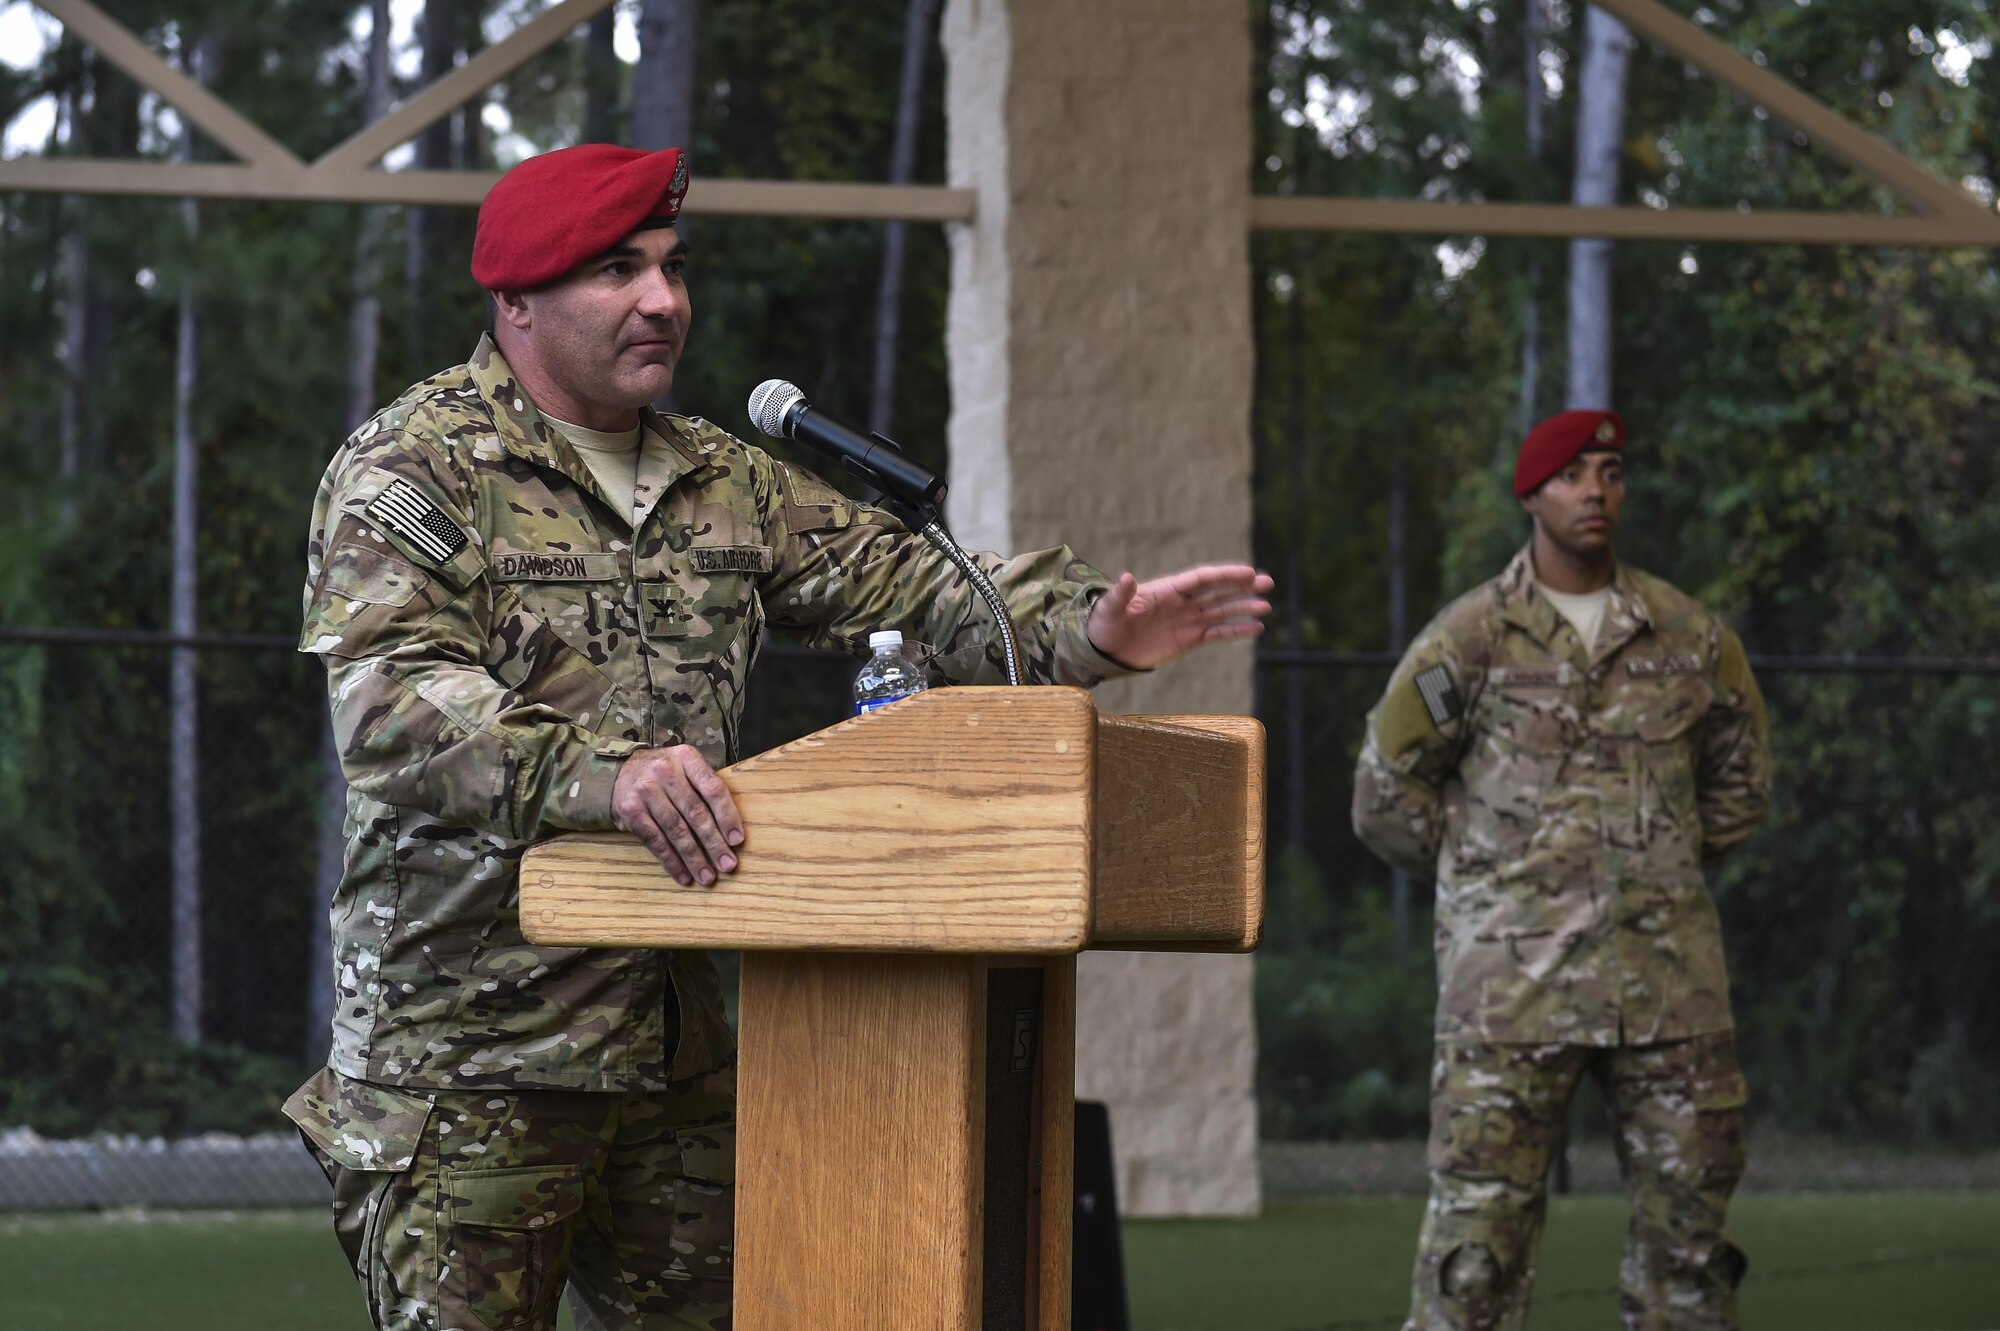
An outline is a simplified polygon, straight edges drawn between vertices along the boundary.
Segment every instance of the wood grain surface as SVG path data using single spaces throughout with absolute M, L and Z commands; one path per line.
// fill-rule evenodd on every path
M 1247 951 L 1256 948 L 1262 931 L 1264 886 L 1264 730 L 1253 717 L 1219 716 L 1103 717 L 1099 718 L 1093 947 L 1174 950 Z
M 738 870 L 711 888 L 675 884 L 637 840 L 622 833 L 563 836 L 530 848 L 521 871 L 521 920 L 529 939 L 562 945 L 1028 954 L 1053 955 L 1080 951 L 1089 937 L 1095 710 L 1085 691 L 1059 687 L 935 689 L 724 769 L 747 830 Z
M 974 1331 L 979 1321 L 984 1078 L 985 962 L 975 957 L 746 954 L 742 968 L 734 1324 L 736 1331 Z
M 1037 1286 L 1029 1303 L 1040 1316 L 1036 1331 L 1070 1331 L 1074 1242 L 1074 1207 L 1076 960 L 1072 957 L 1051 958 L 1045 963 L 1044 1022 L 1040 1073 L 1041 1202 L 1036 1240 L 1040 1257 L 1034 1272 Z

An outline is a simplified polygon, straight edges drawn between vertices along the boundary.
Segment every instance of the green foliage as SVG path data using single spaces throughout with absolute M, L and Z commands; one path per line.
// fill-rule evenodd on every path
M 1337 939 L 1327 950 L 1269 953 L 1259 958 L 1256 993 L 1260 1051 L 1258 1094 L 1266 1133 L 1280 1138 L 1374 1138 L 1422 1135 L 1428 1122 L 1428 1072 L 1436 969 L 1423 937 L 1398 955 L 1392 921 L 1379 894 L 1353 898 L 1337 920 L 1317 922 Z M 1276 878 L 1285 890 L 1298 890 L 1297 875 L 1310 875 L 1311 866 L 1294 856 L 1281 861 Z M 1313 899 L 1327 899 L 1322 888 Z

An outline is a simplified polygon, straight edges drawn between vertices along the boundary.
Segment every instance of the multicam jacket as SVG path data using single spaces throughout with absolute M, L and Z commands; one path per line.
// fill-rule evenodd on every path
M 1449 605 L 1410 647 L 1370 719 L 1354 790 L 1354 829 L 1378 855 L 1416 874 L 1436 873 L 1437 1037 L 1498 1043 L 1645 1044 L 1729 1029 L 1732 1022 L 1718 921 L 1701 866 L 1747 838 L 1768 815 L 1771 773 L 1764 707 L 1738 638 L 1709 612 L 1662 580 L 1621 564 L 1616 574 L 1598 643 L 1591 652 L 1537 588 L 1525 549 L 1502 575 Z
M 990 620 L 956 570 L 897 522 L 700 420 L 645 413 L 646 424 L 672 444 L 663 463 L 648 449 L 637 485 L 638 528 L 618 518 L 568 440 L 543 420 L 490 340 L 469 361 L 415 386 L 349 437 L 326 471 L 313 516 L 301 649 L 326 661 L 335 734 L 349 789 L 344 870 L 332 908 L 337 995 L 331 1068 L 369 1081 L 440 1090 L 523 1086 L 645 1091 L 722 1066 L 734 1052 L 714 970 L 704 954 L 533 946 L 518 926 L 518 863 L 528 844 L 565 830 L 610 831 L 612 786 L 622 758 L 639 747 L 691 743 L 718 767 L 736 758 L 743 689 L 768 625 L 818 646 L 853 648 L 873 628 L 896 627 L 927 648 L 935 680 L 997 682 L 1003 677 Z M 1029 673 L 1042 682 L 1089 684 L 1119 669 L 1090 646 L 1084 621 L 1107 581 L 1064 548 L 1007 560 L 981 556 L 1016 617 Z

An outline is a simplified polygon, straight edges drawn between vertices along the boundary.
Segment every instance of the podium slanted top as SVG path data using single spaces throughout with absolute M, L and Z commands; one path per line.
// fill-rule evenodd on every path
M 1236 951 L 1255 947 L 1262 916 L 1263 743 L 1261 726 L 1249 717 L 1099 718 L 1086 691 L 1053 686 L 935 688 L 723 769 L 746 828 L 737 870 L 709 887 L 676 884 L 637 839 L 622 833 L 568 835 L 537 844 L 525 856 L 520 877 L 522 925 L 541 944 L 771 950 L 1063 955 L 1095 945 Z

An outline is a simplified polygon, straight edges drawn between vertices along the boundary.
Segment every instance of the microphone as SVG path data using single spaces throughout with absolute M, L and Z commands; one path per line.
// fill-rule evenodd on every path
M 843 468 L 887 496 L 894 504 L 915 513 L 920 527 L 934 520 L 947 492 L 947 481 L 904 456 L 897 444 L 878 434 L 860 432 L 813 408 L 796 385 L 775 377 L 760 384 L 749 397 L 748 412 L 755 426 L 769 437 L 793 439 L 838 462 Z

